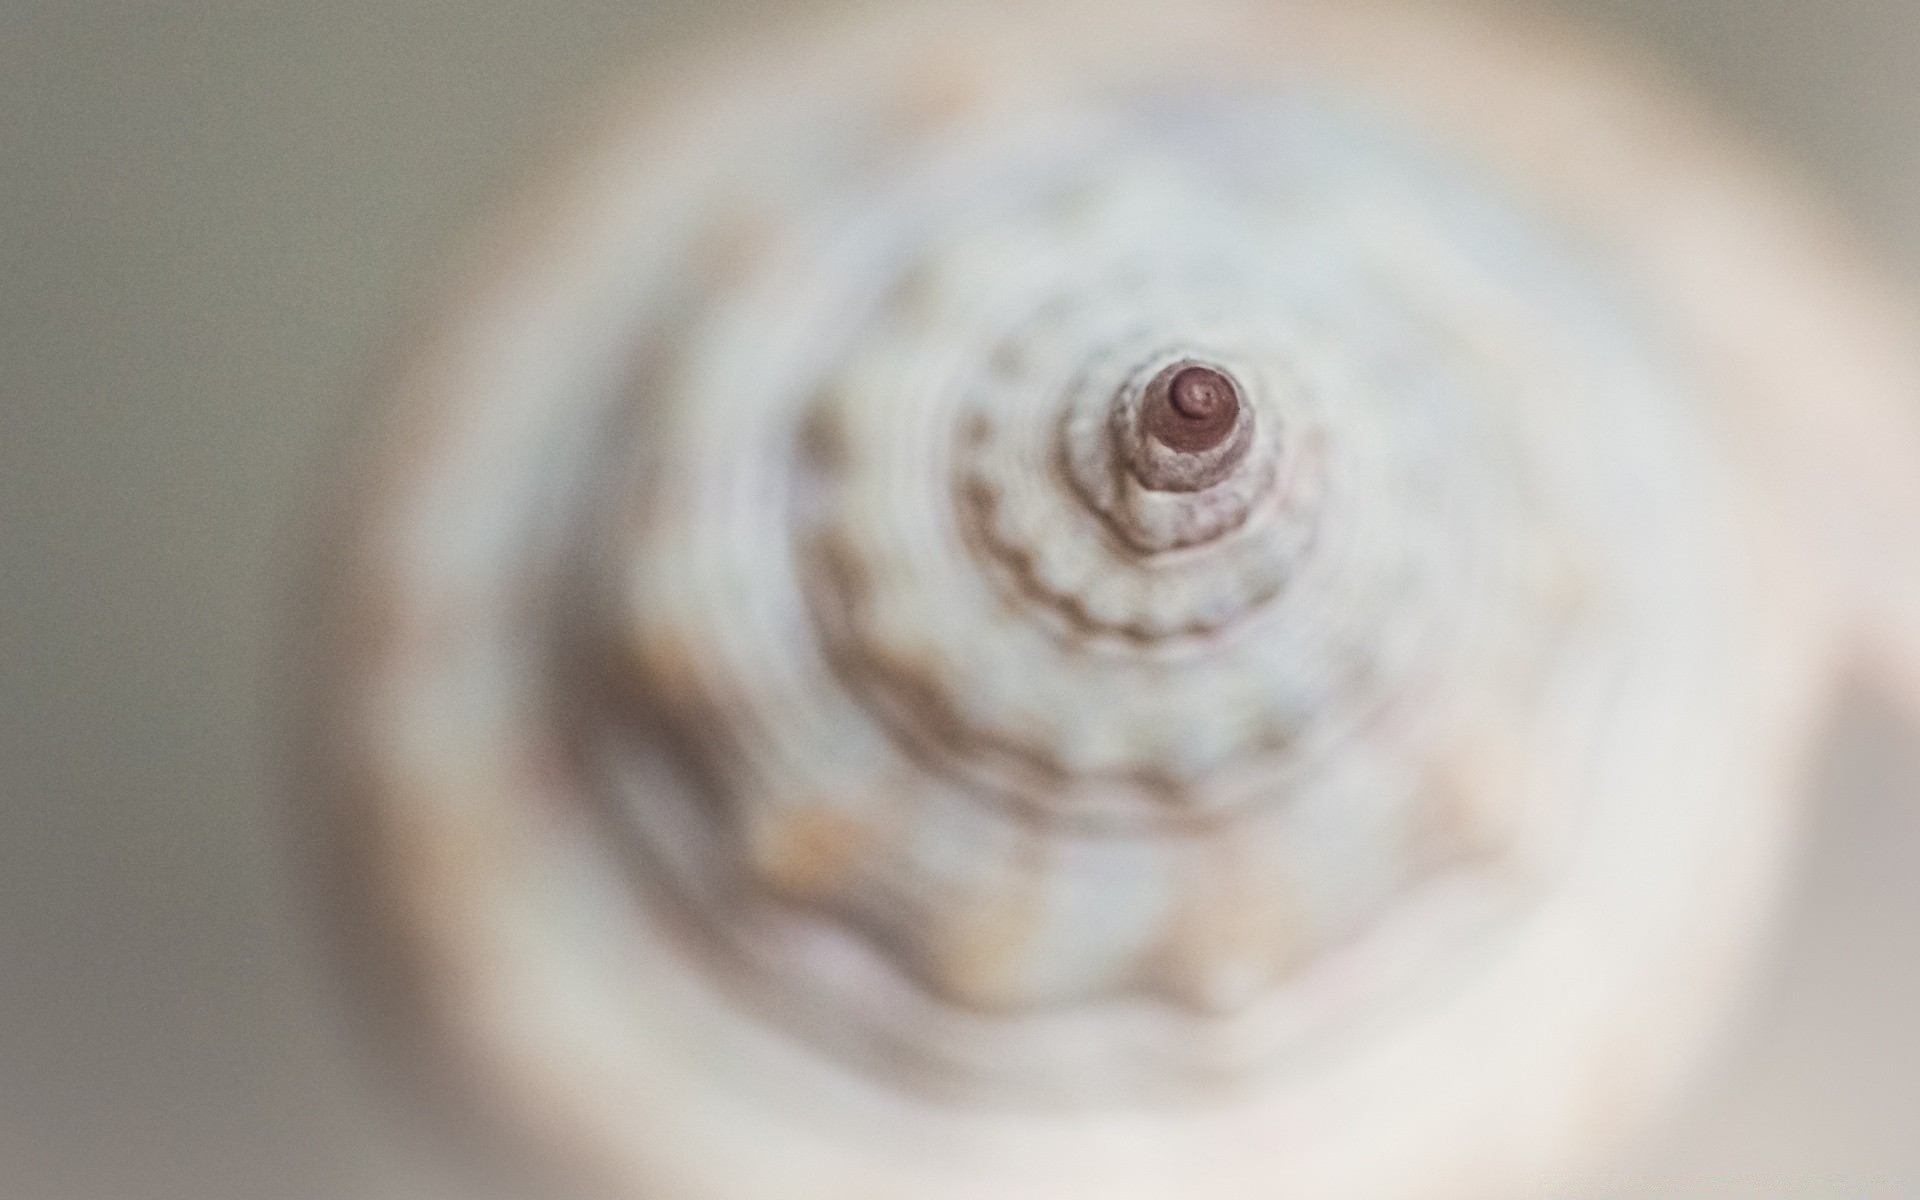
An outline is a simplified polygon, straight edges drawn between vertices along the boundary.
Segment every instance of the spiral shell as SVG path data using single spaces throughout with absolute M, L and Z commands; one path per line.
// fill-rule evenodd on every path
M 640 1194 L 707 1197 L 1483 1197 L 1539 1182 L 1632 1122 L 1684 1065 L 1764 901 L 1829 636 L 1770 519 L 1728 387 L 1756 339 L 1714 268 L 1758 258 L 1792 221 L 1657 105 L 1574 53 L 1432 14 L 1292 4 L 1086 11 L 1060 7 L 884 21 L 620 125 L 516 258 L 403 377 L 399 437 L 343 556 L 336 728 L 362 863 L 447 1025 L 540 1125 Z M 1756 273 L 1768 304 L 1795 305 L 1793 270 Z

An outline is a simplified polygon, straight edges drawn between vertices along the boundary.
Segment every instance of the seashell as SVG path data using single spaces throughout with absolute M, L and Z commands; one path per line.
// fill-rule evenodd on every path
M 1522 1194 L 1593 1162 L 1682 1079 L 1746 961 L 1784 859 L 1799 768 L 1846 668 L 1869 662 L 1895 687 L 1920 676 L 1920 456 L 1902 314 L 1799 200 L 1668 95 L 1561 38 L 1452 12 L 1286 3 L 973 8 L 874 18 L 793 51 L 734 51 L 632 101 L 403 369 L 329 564 L 317 669 L 325 809 L 357 894 L 448 1044 L 522 1124 L 618 1194 L 725 1198 L 1425 1198 Z

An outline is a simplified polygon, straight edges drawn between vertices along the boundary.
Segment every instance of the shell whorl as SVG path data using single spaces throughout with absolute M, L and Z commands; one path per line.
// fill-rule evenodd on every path
M 381 630 L 350 719 L 376 810 L 410 856 L 400 902 L 477 990 L 471 1035 L 542 1079 L 639 1181 L 701 1195 L 1147 1196 L 1188 1167 L 1215 1181 L 1202 1195 L 1263 1196 L 1253 1159 L 1304 1195 L 1427 1196 L 1433 1172 L 1530 1179 L 1569 1142 L 1607 1040 L 1644 1025 L 1664 1054 L 1697 1030 L 1716 965 L 1760 894 L 1779 826 L 1776 787 L 1812 650 L 1768 625 L 1767 546 L 1724 438 L 1710 347 L 1646 293 L 1658 242 L 1489 133 L 1542 83 L 1475 27 L 1290 4 L 1272 15 L 1222 5 L 1122 31 L 1068 8 L 974 26 L 892 26 L 641 131 L 603 154 L 537 262 L 488 299 L 402 386 L 424 430 L 362 538 Z M 766 1139 L 766 1165 L 701 1163 L 734 1136 Z M 1456 69 L 1480 70 L 1484 96 L 1441 115 Z M 1626 1109 L 1664 1073 L 1649 1064 L 1621 1088 Z M 1384 1138 L 1407 1149 L 1401 1164 L 1369 1161 Z
M 876 180 L 849 179 L 848 211 L 788 231 L 795 257 L 762 248 L 782 286 L 684 334 L 681 388 L 641 384 L 674 452 L 648 456 L 617 546 L 634 670 L 692 771 L 684 787 L 632 789 L 622 805 L 631 829 L 714 937 L 766 973 L 765 995 L 821 990 L 826 1042 L 938 1054 L 942 1090 L 1148 1096 L 1247 1068 L 1275 1050 L 1261 1018 L 1340 947 L 1439 911 L 1468 943 L 1523 892 L 1517 843 L 1581 802 L 1538 743 L 1542 718 L 1601 731 L 1610 681 L 1593 665 L 1636 637 L 1632 597 L 1604 593 L 1645 552 L 1655 505 L 1683 508 L 1712 465 L 1596 280 L 1565 277 L 1565 253 L 1529 220 L 1338 104 L 1310 97 L 1195 96 L 1142 83 L 1104 108 L 935 140 Z M 1221 429 L 1188 434 L 1170 393 L 1196 373 L 1233 408 Z M 1064 1064 L 1043 1039 L 1065 1011 L 1101 1028 Z M 1199 1029 L 1241 1022 L 1230 1053 Z M 762 331 L 778 329 L 793 356 L 760 353 Z

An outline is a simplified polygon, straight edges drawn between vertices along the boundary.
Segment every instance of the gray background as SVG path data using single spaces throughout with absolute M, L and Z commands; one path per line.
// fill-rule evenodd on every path
M 746 2 L 351 0 L 291 3 L 0 0 L 0 1196 L 25 1198 L 436 1197 L 458 1194 L 443 1153 L 359 1039 L 301 893 L 276 760 L 274 649 L 285 636 L 289 571 L 344 413 L 425 296 L 464 229 L 579 120 L 611 74 L 759 10 Z M 1920 744 L 1863 701 L 1840 722 L 1815 791 L 1819 804 L 1785 933 L 1747 1020 L 1688 1109 L 1600 1194 L 1675 1197 L 1920 1196 L 1920 887 L 1909 864 L 1920 847 Z M 1815 176 L 1898 272 L 1920 280 L 1920 6 L 1903 0 L 1595 0 L 1569 8 L 1653 53 Z

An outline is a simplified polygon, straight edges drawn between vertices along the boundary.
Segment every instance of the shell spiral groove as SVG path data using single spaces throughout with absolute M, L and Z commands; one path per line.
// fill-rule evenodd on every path
M 1633 227 L 1489 132 L 1539 85 L 1504 42 L 1467 24 L 1291 4 L 1271 13 L 1212 7 L 1122 33 L 1065 8 L 973 27 L 888 26 L 608 149 L 532 265 L 486 299 L 400 389 L 421 422 L 358 542 L 379 630 L 349 722 L 419 936 L 460 965 L 467 1031 L 598 1135 L 633 1186 L 699 1196 L 1154 1196 L 1191 1174 L 1209 1196 L 1329 1196 L 1443 1196 L 1450 1171 L 1497 1189 L 1567 1155 L 1608 1052 L 1641 1025 L 1660 1048 L 1688 1040 L 1758 896 L 1778 835 L 1777 763 L 1752 751 L 1789 723 L 1808 651 L 1767 633 L 1767 549 L 1717 421 L 1712 354 L 1662 325 Z M 701 1165 L 735 1137 L 765 1140 L 765 1164 Z M 1623 1111 L 1665 1079 L 1651 1064 L 1620 1087 Z M 1556 86 L 1615 102 L 1606 82 L 1573 70 Z

